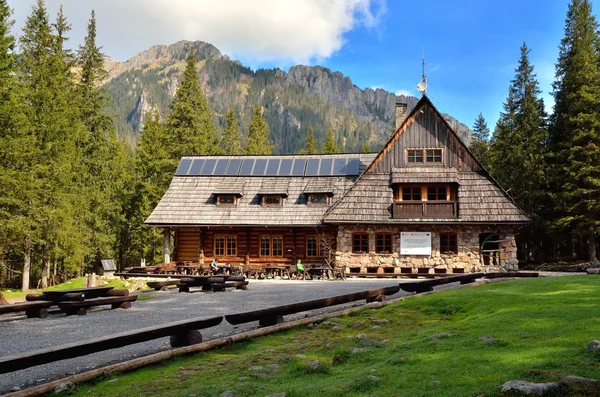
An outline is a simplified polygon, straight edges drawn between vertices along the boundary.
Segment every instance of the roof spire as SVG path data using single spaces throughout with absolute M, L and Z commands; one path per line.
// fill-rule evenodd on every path
M 418 91 L 419 91 L 424 95 L 422 96 L 426 96 L 427 92 L 427 78 L 425 74 L 425 64 L 424 55 L 423 53 L 422 66 L 422 80 L 417 86 Z

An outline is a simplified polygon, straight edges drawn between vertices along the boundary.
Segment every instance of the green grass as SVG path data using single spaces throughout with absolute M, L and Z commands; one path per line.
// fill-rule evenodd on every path
M 368 308 L 344 317 L 310 327 L 305 326 L 227 347 L 186 357 L 169 360 L 160 365 L 81 385 L 71 393 L 77 396 L 216 396 L 226 390 L 236 390 L 236 396 L 263 396 L 284 391 L 289 396 L 452 396 L 497 395 L 497 387 L 508 380 L 519 379 L 538 382 L 555 381 L 566 375 L 600 378 L 600 355 L 588 352 L 584 345 L 593 339 L 600 339 L 599 293 L 600 277 L 575 276 L 571 277 L 517 280 L 458 289 L 410 298 L 377 310 Z M 366 347 L 359 346 L 358 334 L 364 334 L 379 343 Z M 306 364 L 317 359 L 322 365 L 314 370 Z M 479 341 L 480 336 L 493 336 L 498 340 L 491 342 Z M 452 333 L 450 337 L 432 338 L 437 333 Z M 279 370 L 265 369 L 273 363 L 281 366 Z M 252 366 L 264 366 L 265 370 L 251 371 Z M 361 348 L 366 350 L 352 353 L 351 348 Z M 331 329 L 337 325 L 341 330 Z

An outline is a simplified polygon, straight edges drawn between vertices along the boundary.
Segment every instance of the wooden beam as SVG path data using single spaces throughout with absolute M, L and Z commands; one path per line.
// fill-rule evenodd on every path
M 7 373 L 35 366 L 70 358 L 82 356 L 102 351 L 173 335 L 179 335 L 188 331 L 207 328 L 215 326 L 222 322 L 223 316 L 209 318 L 197 318 L 129 331 L 79 342 L 72 343 L 4 357 L 0 357 L 0 373 Z

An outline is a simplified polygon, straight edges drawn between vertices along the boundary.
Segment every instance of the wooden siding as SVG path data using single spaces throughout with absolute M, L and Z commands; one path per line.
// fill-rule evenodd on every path
M 396 138 L 391 140 L 382 153 L 369 168 L 369 172 L 380 173 L 388 173 L 392 168 L 425 167 L 429 166 L 453 168 L 459 171 L 480 171 L 481 167 L 460 141 L 457 135 L 453 133 L 443 118 L 439 117 L 436 110 L 427 102 L 423 102 L 419 109 L 413 115 L 402 128 Z M 407 163 L 406 149 L 442 149 L 442 164 L 414 163 Z M 426 157 L 424 153 L 424 161 Z
M 199 262 L 202 256 L 204 263 L 210 263 L 214 258 L 214 239 L 216 235 L 237 235 L 237 256 L 219 256 L 219 262 L 224 263 L 245 264 L 247 255 L 251 264 L 286 264 L 291 265 L 296 263 L 297 259 L 301 259 L 303 263 L 323 263 L 326 253 L 322 245 L 319 257 L 306 257 L 306 238 L 311 235 L 328 236 L 328 240 L 333 242 L 335 251 L 336 227 L 318 228 L 279 228 L 275 227 L 269 228 L 238 227 L 224 228 L 212 228 L 200 227 L 198 228 L 181 228 L 175 230 L 176 238 L 175 255 L 176 261 L 187 262 Z M 260 256 L 260 236 L 283 236 L 283 257 Z

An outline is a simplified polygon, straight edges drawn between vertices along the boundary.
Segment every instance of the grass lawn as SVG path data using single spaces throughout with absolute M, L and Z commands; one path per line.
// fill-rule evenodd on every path
M 237 396 L 264 396 L 284 391 L 289 396 L 453 396 L 496 395 L 498 387 L 507 380 L 518 379 L 538 382 L 555 381 L 568 374 L 600 379 L 600 355 L 588 352 L 584 345 L 593 339 L 600 339 L 600 277 L 592 276 L 565 277 L 516 280 L 469 287 L 413 297 L 379 309 L 367 308 L 351 315 L 259 338 L 228 347 L 168 361 L 160 365 L 78 386 L 71 394 L 79 396 L 217 396 L 226 390 L 234 390 Z M 496 341 L 481 341 L 481 336 L 493 336 Z M 313 368 L 307 364 L 319 360 L 320 366 Z M 442 333 L 452 334 L 435 338 L 431 336 Z
M 41 293 L 43 289 L 30 289 L 26 294 L 17 289 L 1 289 L 4 296 L 9 302 L 24 301 L 27 294 L 34 294 Z M 86 288 L 86 277 L 80 277 L 69 280 L 64 283 L 49 287 L 45 290 L 57 290 Z M 127 289 L 124 285 L 125 280 L 123 280 L 116 278 L 106 280 L 109 282 L 104 286 L 112 286 L 116 289 Z M 96 286 L 103 286 L 100 281 Z

